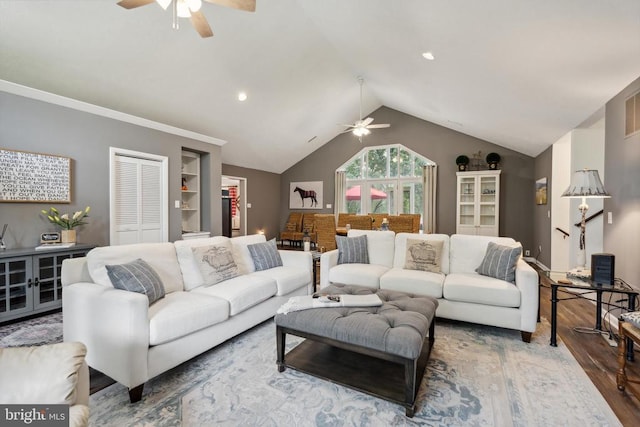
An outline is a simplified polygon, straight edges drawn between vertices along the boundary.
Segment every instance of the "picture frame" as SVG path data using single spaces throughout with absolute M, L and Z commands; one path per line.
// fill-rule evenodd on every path
M 535 184 L 535 199 L 537 205 L 547 205 L 547 179 L 548 178 L 544 177 L 537 180 Z
M 71 159 L 67 157 L 0 148 L 0 202 L 63 203 L 71 203 Z
M 289 208 L 292 209 L 322 209 L 323 203 L 323 181 L 307 181 L 305 182 L 290 182 L 289 199 L 290 199 Z

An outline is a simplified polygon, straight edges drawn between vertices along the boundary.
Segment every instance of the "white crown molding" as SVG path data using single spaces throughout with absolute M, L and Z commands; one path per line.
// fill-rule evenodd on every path
M 76 110 L 81 111 L 148 128 L 188 138 L 215 145 L 222 146 L 227 143 L 227 141 L 150 120 L 117 111 L 81 101 L 47 92 L 0 79 L 0 91 L 57 105 Z

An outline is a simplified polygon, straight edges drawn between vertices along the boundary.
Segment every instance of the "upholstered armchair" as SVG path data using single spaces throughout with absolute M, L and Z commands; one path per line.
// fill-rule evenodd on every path
M 77 342 L 66 342 L 54 344 L 28 347 L 16 347 L 0 348 L 0 404 L 25 404 L 30 405 L 69 404 L 69 426 L 87 426 L 89 418 L 89 372 L 87 363 L 85 362 L 86 348 L 84 344 Z

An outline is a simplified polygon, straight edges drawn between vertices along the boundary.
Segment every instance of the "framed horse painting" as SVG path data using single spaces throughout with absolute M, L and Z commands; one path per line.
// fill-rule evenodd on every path
M 306 182 L 291 182 L 290 185 L 289 198 L 290 200 L 289 209 L 322 209 L 323 203 L 323 181 L 308 181 Z

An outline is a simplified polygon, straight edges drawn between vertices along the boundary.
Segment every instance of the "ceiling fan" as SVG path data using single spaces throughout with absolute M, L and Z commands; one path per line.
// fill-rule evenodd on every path
M 340 133 L 344 133 L 351 132 L 359 138 L 360 142 L 362 142 L 362 137 L 370 134 L 371 133 L 369 129 L 384 128 L 390 127 L 390 124 L 371 124 L 374 119 L 370 117 L 363 119 L 362 116 L 362 89 L 364 81 L 363 77 L 358 77 L 358 81 L 360 85 L 360 119 L 353 124 L 349 125 L 343 125 L 348 129 L 346 129 Z
M 156 1 L 165 11 L 171 4 L 173 13 L 173 28 L 178 30 L 178 18 L 190 18 L 191 22 L 193 26 L 202 38 L 212 37 L 213 33 L 204 15 L 200 10 L 202 4 L 202 0 L 120 0 L 117 4 L 126 9 L 131 9 L 146 5 Z M 223 6 L 251 12 L 255 12 L 256 0 L 205 0 L 205 1 Z

